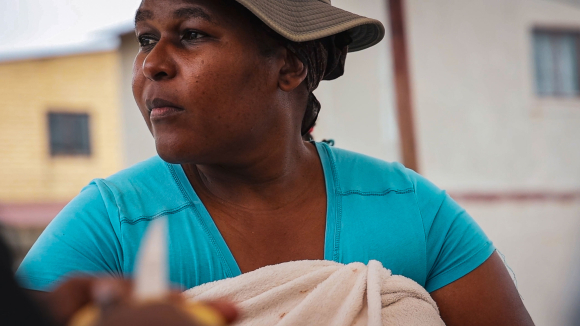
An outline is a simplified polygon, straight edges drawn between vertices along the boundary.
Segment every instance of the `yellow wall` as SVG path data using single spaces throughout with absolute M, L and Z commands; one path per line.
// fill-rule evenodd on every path
M 105 177 L 118 171 L 122 165 L 119 90 L 119 60 L 117 52 L 104 52 L 84 55 L 78 55 L 36 60 L 0 63 L 0 202 L 18 203 L 67 201 L 74 197 L 92 178 Z M 90 118 L 91 155 L 87 157 L 54 157 L 50 155 L 47 112 L 52 109 L 61 112 L 84 112 L 89 114 Z

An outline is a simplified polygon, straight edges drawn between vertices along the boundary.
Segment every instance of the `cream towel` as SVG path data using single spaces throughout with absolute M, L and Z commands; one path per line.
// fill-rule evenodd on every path
M 377 261 L 370 261 L 367 266 L 359 262 L 345 265 L 329 261 L 297 261 L 265 267 L 236 277 L 202 285 L 191 289 L 184 293 L 189 300 L 209 300 L 227 297 L 239 306 L 242 317 L 236 325 L 248 326 L 253 325 L 350 325 L 368 325 L 372 326 L 387 325 L 445 325 L 439 316 L 438 308 L 428 293 L 417 283 L 403 276 L 394 276 Z

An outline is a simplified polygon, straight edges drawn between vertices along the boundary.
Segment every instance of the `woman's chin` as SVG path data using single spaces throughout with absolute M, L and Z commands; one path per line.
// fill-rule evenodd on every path
M 172 155 L 168 155 L 165 153 L 157 151 L 160 158 L 164 161 L 168 163 L 175 164 L 181 164 L 183 163 L 181 159 L 177 156 Z
M 192 151 L 191 148 L 187 152 L 182 150 L 175 146 L 170 146 L 157 142 L 156 143 L 156 149 L 159 156 L 162 159 L 166 162 L 173 164 L 179 164 L 190 163 L 196 159 L 192 158 L 196 156 Z
M 156 141 L 156 149 L 159 156 L 162 159 L 166 162 L 173 164 L 206 164 L 212 161 L 212 157 L 215 156 L 215 152 L 212 156 L 212 151 L 204 147 L 197 144 L 179 144 L 183 146 L 177 146 L 174 143 L 166 144 L 162 142 Z

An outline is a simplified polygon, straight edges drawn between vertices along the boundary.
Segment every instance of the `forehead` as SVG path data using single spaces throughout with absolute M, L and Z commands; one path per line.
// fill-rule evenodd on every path
M 199 18 L 211 22 L 235 14 L 232 5 L 235 1 L 221 0 L 142 0 L 139 8 L 136 13 L 135 22 L 164 18 Z
M 220 0 L 142 0 L 140 6 L 141 7 L 145 6 L 150 7 L 156 7 L 161 8 L 169 6 L 190 5 L 205 5 L 213 3 L 224 2 Z

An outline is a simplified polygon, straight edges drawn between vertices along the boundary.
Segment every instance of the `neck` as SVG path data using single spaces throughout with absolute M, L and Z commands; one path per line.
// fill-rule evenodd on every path
M 319 158 L 315 146 L 300 140 L 284 144 L 274 144 L 274 146 L 260 146 L 246 155 L 242 163 L 225 165 L 197 164 L 183 164 L 184 169 L 192 185 L 197 192 L 223 203 L 253 210 L 267 210 L 281 208 L 308 192 L 311 180 L 315 180 L 321 169 Z

